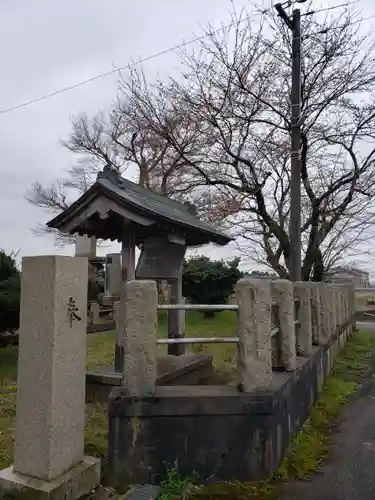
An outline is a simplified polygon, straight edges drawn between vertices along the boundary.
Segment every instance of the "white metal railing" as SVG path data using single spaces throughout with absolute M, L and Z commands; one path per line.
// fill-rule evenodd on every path
M 222 337 L 192 338 L 185 337 L 183 338 L 175 338 L 161 339 L 157 339 L 157 344 L 163 345 L 174 344 L 198 344 L 205 343 L 209 344 L 216 343 L 220 343 L 239 344 L 239 337 Z
M 212 311 L 227 310 L 237 311 L 239 307 L 236 305 L 204 305 L 182 304 L 165 304 L 161 305 L 158 305 L 156 309 L 161 310 L 208 310 Z
M 157 339 L 157 345 L 190 344 L 218 344 L 220 343 L 237 344 L 239 343 L 239 337 L 186 337 L 180 338 L 169 338 Z M 280 331 L 279 327 L 275 327 L 271 329 L 271 337 L 277 335 Z M 294 322 L 295 326 L 300 326 L 300 321 L 296 320 Z
M 364 312 L 360 313 L 364 315 L 364 316 L 375 317 L 375 314 Z
M 233 311 L 238 311 L 239 307 L 235 304 L 225 304 L 221 305 L 217 304 L 214 305 L 210 304 L 198 304 L 200 305 L 194 304 L 160 304 L 156 306 L 158 310 L 188 310 L 186 311 L 192 310 L 203 311 L 201 310 L 218 311 L 230 310 Z M 273 306 L 277 306 L 277 302 L 274 301 L 270 304 Z M 294 298 L 294 302 L 298 304 L 299 300 Z

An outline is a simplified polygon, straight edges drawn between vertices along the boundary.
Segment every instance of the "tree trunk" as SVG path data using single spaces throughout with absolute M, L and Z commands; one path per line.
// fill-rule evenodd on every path
M 314 256 L 313 269 L 312 281 L 317 282 L 323 281 L 325 272 L 323 260 L 322 255 L 320 249 L 316 249 L 316 252 Z

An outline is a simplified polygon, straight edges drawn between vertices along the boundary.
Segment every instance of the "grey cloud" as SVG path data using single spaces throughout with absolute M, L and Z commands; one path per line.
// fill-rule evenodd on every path
M 172 46 L 201 33 L 201 29 L 211 20 L 216 25 L 229 21 L 230 0 L 139 0 L 135 2 L 128 0 L 62 0 L 58 2 L 49 0 L 2 0 L 0 8 L 0 44 L 2 48 L 0 110 L 84 79 Z M 52 238 L 37 238 L 30 232 L 32 227 L 47 220 L 49 216 L 26 202 L 24 196 L 25 191 L 35 179 L 48 182 L 62 175 L 64 169 L 74 158 L 60 146 L 59 139 L 66 137 L 70 130 L 70 116 L 83 111 L 92 114 L 106 106 L 115 97 L 117 76 L 115 75 L 25 108 L 0 116 L 0 246 L 10 250 L 20 248 L 23 255 L 58 253 L 71 253 L 72 249 L 55 249 Z M 158 74 L 165 75 L 176 69 L 177 57 L 169 53 L 145 64 L 146 73 L 153 76 Z M 367 15 L 375 14 L 373 0 L 362 0 L 360 4 L 367 8 Z M 248 0 L 236 0 L 235 6 L 248 5 Z M 214 256 L 226 255 L 222 250 L 214 249 Z M 108 245 L 100 253 L 119 248 Z M 269 8 L 271 1 L 265 0 L 262 5 Z M 331 4 L 331 0 L 322 0 L 320 4 Z M 226 253 L 231 256 L 236 252 L 231 248 Z
M 0 10 L 0 43 L 3 48 L 0 110 L 90 77 L 169 47 L 191 38 L 193 32 L 201 34 L 200 26 L 205 26 L 208 21 L 227 21 L 230 4 L 229 0 L 213 0 L 206 2 L 195 0 L 152 2 L 148 0 L 133 2 L 121 0 L 89 0 L 52 2 L 48 0 L 39 0 L 35 2 L 2 0 Z M 41 210 L 31 206 L 24 200 L 24 193 L 33 181 L 49 182 L 62 175 L 66 166 L 75 159 L 59 145 L 59 140 L 69 134 L 71 116 L 83 111 L 92 114 L 106 106 L 115 97 L 117 75 L 77 89 L 7 114 L 0 115 L 0 246 L 9 251 L 20 248 L 23 255 L 58 253 L 71 253 L 72 249 L 55 249 L 52 238 L 36 238 L 30 230 L 37 224 L 45 222 L 50 216 Z M 145 68 L 148 74 L 167 74 L 176 66 L 176 55 L 170 54 L 149 62 Z M 112 245 L 100 249 L 99 253 L 119 248 Z

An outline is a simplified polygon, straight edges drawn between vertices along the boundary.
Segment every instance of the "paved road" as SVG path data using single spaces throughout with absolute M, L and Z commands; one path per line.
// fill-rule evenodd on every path
M 370 331 L 375 331 L 375 321 L 369 322 L 361 322 L 357 321 L 356 324 L 357 328 L 361 330 Z
M 282 500 L 375 500 L 375 372 L 366 379 L 360 388 L 356 397 L 345 408 L 343 413 L 344 419 L 342 424 L 334 439 L 334 446 L 330 457 L 326 464 L 322 467 L 320 473 L 315 475 L 310 482 L 302 483 L 292 483 L 286 486 L 281 496 Z M 374 323 L 371 329 L 375 329 Z

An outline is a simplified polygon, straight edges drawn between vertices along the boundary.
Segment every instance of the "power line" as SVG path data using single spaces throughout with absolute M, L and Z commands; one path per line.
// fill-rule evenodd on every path
M 131 67 L 131 63 L 129 63 L 124 66 L 107 71 L 76 83 L 62 88 L 52 92 L 7 108 L 0 110 L 0 114 L 4 114 L 56 96 L 84 85 L 122 71 Z M 239 21 L 235 21 L 216 30 L 207 32 L 186 42 L 181 43 L 164 50 L 158 52 L 137 61 L 133 65 L 142 64 L 158 57 L 190 45 L 207 37 L 214 35 L 239 23 L 241 23 L 249 19 L 253 14 L 251 14 Z M 263 14 L 267 12 L 269 9 L 260 11 L 256 14 Z
M 356 21 L 350 21 L 350 23 L 345 24 L 338 26 L 336 26 L 325 28 L 314 33 L 309 35 L 305 36 L 305 39 L 317 34 L 325 34 L 331 31 L 332 30 L 341 29 L 349 27 L 355 24 L 358 24 L 371 19 L 375 18 L 375 14 L 367 17 L 360 19 Z
M 332 6 L 325 8 L 322 9 L 309 11 L 304 14 L 305 16 L 314 14 L 322 12 L 331 10 L 342 7 L 347 7 L 353 4 L 360 2 L 362 0 L 353 0 L 353 1 L 345 3 L 346 4 L 341 4 L 334 6 Z
M 355 24 L 357 24 L 368 20 L 371 19 L 375 18 L 375 14 L 358 20 L 356 21 L 350 22 L 350 25 Z
M 4 114 L 33 104 L 53 97 L 87 84 L 122 71 L 131 67 L 131 63 L 129 63 L 124 66 L 101 73 L 89 78 L 49 93 L 4 109 L 0 110 L 0 114 Z M 237 24 L 237 20 L 216 30 L 207 32 L 186 42 L 181 43 L 164 50 L 158 52 L 137 61 L 133 65 L 142 64 L 158 57 L 182 48 L 204 39 L 208 36 L 216 34 Z M 353 0 L 353 1 L 317 11 L 311 11 L 304 15 L 321 12 L 325 10 L 329 10 L 359 2 L 360 0 Z M 361 20 L 355 21 L 351 24 L 359 23 L 375 17 L 375 15 L 372 15 Z M 271 9 L 264 9 L 254 13 L 263 15 Z M 242 19 L 240 22 L 244 22 L 255 14 L 252 14 Z M 292 4 L 299 3 L 295 0 Z

